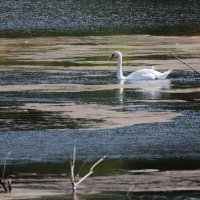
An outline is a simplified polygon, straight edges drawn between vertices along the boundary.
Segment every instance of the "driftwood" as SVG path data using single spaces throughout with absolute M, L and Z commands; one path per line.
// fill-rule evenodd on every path
M 77 181 L 75 178 L 74 170 L 75 166 L 75 159 L 76 151 L 76 147 L 74 147 L 74 150 L 72 158 L 70 160 L 70 167 L 71 175 L 70 179 L 71 177 L 72 190 L 75 195 L 76 191 L 76 190 L 79 184 L 83 182 L 86 178 L 90 176 L 94 171 L 93 171 L 96 166 L 106 158 L 106 156 L 104 156 L 100 159 L 91 167 L 89 172 L 79 180 Z
M 195 71 L 196 73 L 200 74 L 200 72 L 199 72 L 186 62 L 182 60 L 178 57 L 175 55 L 171 53 L 168 53 L 183 63 L 191 69 Z

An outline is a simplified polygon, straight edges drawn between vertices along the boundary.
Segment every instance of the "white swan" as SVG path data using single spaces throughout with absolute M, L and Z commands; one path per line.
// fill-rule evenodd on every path
M 122 53 L 118 51 L 116 51 L 112 53 L 112 57 L 110 58 L 116 58 L 118 59 L 117 66 L 117 79 L 120 80 L 151 80 L 160 79 L 158 80 L 164 79 L 170 74 L 173 69 L 166 71 L 162 73 L 155 70 L 153 66 L 152 69 L 144 69 L 138 70 L 134 72 L 133 72 L 127 76 L 128 77 L 123 76 L 122 67 Z

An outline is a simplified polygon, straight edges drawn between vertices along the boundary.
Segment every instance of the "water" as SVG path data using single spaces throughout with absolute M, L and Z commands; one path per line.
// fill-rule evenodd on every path
M 199 17 L 200 9 L 200 4 L 198 0 L 184 1 L 151 1 L 147 0 L 139 1 L 126 0 L 110 1 L 101 0 L 97 2 L 93 0 L 82 1 L 62 0 L 58 1 L 54 0 L 50 1 L 45 0 L 39 1 L 22 0 L 18 1 L 9 0 L 9 1 L 0 1 L 0 16 L 1 20 L 0 25 L 0 29 L 1 35 L 17 36 L 22 35 L 28 36 L 39 35 L 77 35 L 112 34 L 120 34 L 141 33 L 166 35 L 177 34 L 182 35 L 191 34 L 198 34 L 200 29 Z
M 1 129 L 6 129 L 1 131 L 1 144 L 3 151 L 1 151 L 1 165 L 4 161 L 4 156 L 9 149 L 15 149 L 8 159 L 8 163 L 19 164 L 40 162 L 55 163 L 65 163 L 69 158 L 67 155 L 71 152 L 74 146 L 77 146 L 77 159 L 81 161 L 86 160 L 89 162 L 94 160 L 103 155 L 107 155 L 110 170 L 107 169 L 104 174 L 112 173 L 113 170 L 126 169 L 157 168 L 161 170 L 194 169 L 199 169 L 199 127 L 198 120 L 199 122 L 198 102 L 186 102 L 181 104 L 177 103 L 147 103 L 144 109 L 143 104 L 138 103 L 142 107 L 129 107 L 122 112 L 130 111 L 145 110 L 159 113 L 165 111 L 182 112 L 183 116 L 178 117 L 170 122 L 146 124 L 142 124 L 131 126 L 112 129 L 96 130 L 68 130 L 70 129 L 79 128 L 79 125 L 75 126 L 68 117 L 67 119 L 51 117 L 52 113 L 33 112 L 35 117 L 30 113 L 21 112 L 21 118 L 18 110 L 9 112 L 11 120 L 15 117 L 15 112 L 18 112 L 16 120 L 12 120 L 12 124 L 6 123 L 2 123 Z M 4 115 L 4 120 L 8 119 L 7 109 Z M 57 130 L 57 128 L 61 128 L 66 130 Z M 126 164 L 121 166 L 120 162 Z M 84 104 L 87 102 L 83 98 Z M 63 165 L 58 164 L 58 168 Z M 54 130 L 45 130 L 50 128 Z M 11 106 L 8 103 L 7 107 Z M 76 122 L 79 124 L 80 120 Z
M 200 168 L 199 111 L 199 103 L 200 95 L 199 90 L 200 80 L 199 75 L 189 69 L 181 63 L 170 56 L 169 52 L 173 52 L 199 70 L 200 69 L 199 42 L 199 2 L 194 0 L 190 1 L 173 1 L 169 2 L 159 1 L 98 1 L 98 7 L 96 1 L 16 1 L 10 1 L 0 1 L 0 35 L 4 37 L 0 39 L 0 138 L 1 145 L 0 158 L 0 165 L 2 169 L 7 152 L 11 152 L 7 159 L 6 175 L 23 179 L 30 178 L 36 179 L 40 178 L 53 177 L 63 178 L 69 174 L 69 156 L 75 145 L 77 149 L 77 168 L 81 168 L 84 161 L 86 168 L 79 174 L 83 176 L 93 162 L 103 155 L 108 156 L 100 168 L 95 169 L 95 176 L 103 176 L 116 175 L 133 170 L 147 169 L 170 170 L 195 170 Z M 120 50 L 123 54 L 124 75 L 128 75 L 132 71 L 142 68 L 149 68 L 153 65 L 160 71 L 175 68 L 166 81 L 134 81 L 130 83 L 119 83 L 116 79 L 116 61 L 112 61 L 108 58 L 114 50 Z M 199 199 L 199 194 L 194 192 L 164 193 L 130 193 L 131 199 Z M 108 193 L 80 195 L 78 199 L 127 199 L 127 194 L 116 191 Z M 71 199 L 71 196 L 60 196 L 53 199 Z M 132 35 L 136 33 L 159 35 L 164 36 L 140 35 Z
M 144 124 L 120 128 L 90 131 L 67 130 L 37 131 L 25 131 L 0 131 L 2 145 L 1 158 L 3 158 L 5 153 L 10 149 L 14 148 L 15 150 L 9 158 L 9 162 L 19 163 L 40 162 L 64 162 L 74 146 L 77 146 L 78 150 L 77 158 L 82 160 L 85 158 L 92 160 L 106 154 L 109 159 L 126 158 L 136 160 L 152 160 L 159 159 L 182 158 L 195 159 L 199 159 L 200 150 L 199 149 L 199 127 L 198 123 L 199 119 L 199 112 L 185 112 L 184 115 L 171 122 L 165 123 Z M 176 169 L 176 163 L 171 165 Z M 39 128 L 36 120 L 35 127 Z M 198 169 L 199 165 L 196 166 Z M 1 161 L 2 164 L 3 159 Z

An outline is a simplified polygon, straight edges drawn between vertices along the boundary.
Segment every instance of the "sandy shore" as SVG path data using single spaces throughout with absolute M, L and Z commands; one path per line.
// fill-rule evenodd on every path
M 91 177 L 81 184 L 77 191 L 77 195 L 83 195 L 95 194 L 105 192 L 126 192 L 124 193 L 133 192 L 141 193 L 146 192 L 172 192 L 195 191 L 200 191 L 200 181 L 199 183 L 200 170 L 186 171 L 166 171 L 160 172 L 155 170 L 145 171 L 131 171 L 124 174 L 112 176 L 100 177 Z M 16 199 L 14 200 L 27 199 L 39 199 L 43 197 L 55 197 L 64 196 L 69 197 L 72 195 L 71 190 L 71 185 L 69 179 L 47 178 L 49 179 L 14 179 L 13 192 L 9 194 L 1 193 L 0 198 L 3 200 Z

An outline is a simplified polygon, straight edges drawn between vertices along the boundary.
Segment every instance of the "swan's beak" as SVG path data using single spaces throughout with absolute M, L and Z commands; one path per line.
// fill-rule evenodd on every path
M 110 60 L 114 59 L 115 54 L 113 53 L 110 58 Z

